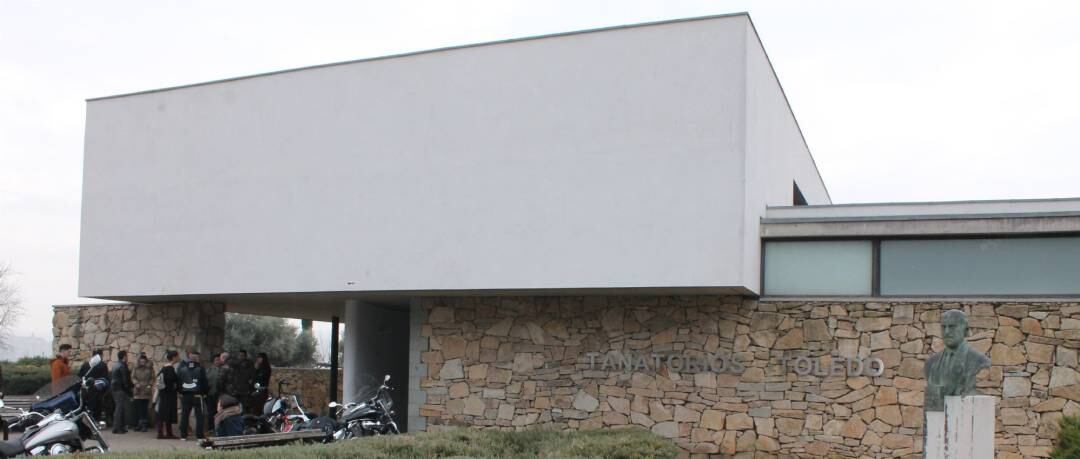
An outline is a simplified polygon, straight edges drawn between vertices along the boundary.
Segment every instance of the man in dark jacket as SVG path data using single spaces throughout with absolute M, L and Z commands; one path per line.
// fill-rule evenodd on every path
M 91 359 L 83 362 L 78 373 L 79 377 L 88 377 L 92 380 L 105 379 L 109 378 L 109 372 L 107 362 L 102 359 L 102 349 L 98 349 L 93 352 Z M 102 420 L 102 414 L 104 393 L 97 390 L 91 389 L 86 392 L 85 398 L 86 411 L 96 423 Z M 97 365 L 91 366 L 90 361 L 95 356 L 103 360 Z
M 189 429 L 189 422 L 193 409 L 196 418 L 195 429 L 196 438 L 201 439 L 205 438 L 204 431 L 204 424 L 205 420 L 203 406 L 203 398 L 207 392 L 207 380 L 205 371 L 199 362 L 201 353 L 193 350 L 188 353 L 188 360 L 181 363 L 178 373 L 180 382 L 181 404 L 180 434 L 181 440 L 187 440 Z
M 232 372 L 230 384 L 232 391 L 230 394 L 234 397 L 242 404 L 245 411 L 255 414 L 262 414 L 258 411 L 254 411 L 250 398 L 251 398 L 254 379 L 254 369 L 253 362 L 248 359 L 246 350 L 240 350 L 237 354 L 237 359 L 230 364 Z M 261 410 L 261 406 L 257 409 Z
M 215 416 L 218 410 L 218 400 L 221 395 L 225 395 L 229 393 L 227 389 L 231 375 L 230 368 L 227 364 L 228 357 L 228 353 L 213 354 L 211 364 L 206 370 L 208 388 L 205 402 L 207 413 L 207 418 L 210 426 L 214 425 Z
M 117 361 L 114 365 L 111 374 L 111 386 L 113 393 L 113 399 L 115 407 L 113 418 L 113 434 L 122 434 L 127 433 L 128 410 L 127 409 L 133 390 L 133 385 L 130 371 L 127 364 L 127 352 L 122 350 L 117 353 Z

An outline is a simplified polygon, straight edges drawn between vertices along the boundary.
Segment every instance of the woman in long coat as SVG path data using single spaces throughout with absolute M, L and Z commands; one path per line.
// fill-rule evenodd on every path
M 132 371 L 132 378 L 134 387 L 133 394 L 135 406 L 135 411 L 138 422 L 135 430 L 141 432 L 147 431 L 149 426 L 149 406 L 152 398 L 155 382 L 155 373 L 152 365 L 145 354 L 140 354 L 135 367 Z
M 172 430 L 172 425 L 177 422 L 177 394 L 179 386 L 179 379 L 175 368 L 179 360 L 179 353 L 175 351 L 167 351 L 166 356 L 168 363 L 158 372 L 162 382 L 158 386 L 156 407 L 158 439 L 176 439 Z

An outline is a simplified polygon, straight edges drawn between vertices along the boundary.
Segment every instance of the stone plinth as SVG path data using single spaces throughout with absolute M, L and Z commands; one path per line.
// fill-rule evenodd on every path
M 994 456 L 995 404 L 994 396 L 950 396 L 945 398 L 946 412 L 946 459 L 973 459 L 990 458 Z
M 994 457 L 995 398 L 991 396 L 979 395 L 975 396 L 945 396 L 945 411 L 926 412 L 926 459 L 981 459 Z

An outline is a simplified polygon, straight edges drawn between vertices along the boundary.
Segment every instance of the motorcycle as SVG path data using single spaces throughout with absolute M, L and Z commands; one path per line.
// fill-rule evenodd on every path
M 263 419 L 272 427 L 275 432 L 287 432 L 304 429 L 312 420 L 303 410 L 295 393 L 288 398 L 283 398 L 283 387 L 290 385 L 285 379 L 278 382 L 278 395 L 270 398 L 263 406 Z M 295 408 L 299 413 L 290 412 Z
M 332 401 L 329 405 L 332 415 L 336 420 L 336 426 L 332 436 L 335 441 L 359 437 L 376 435 L 399 434 L 400 430 L 393 418 L 393 400 L 390 395 L 392 389 L 389 385 L 390 375 L 386 375 L 382 383 L 370 397 L 361 397 L 367 401 L 342 405 Z
M 243 435 L 251 435 L 260 434 L 275 433 L 274 427 L 264 417 L 246 414 L 243 417 L 244 428 Z
M 0 458 L 16 457 L 20 455 L 35 456 L 71 454 L 76 452 L 91 453 L 106 453 L 109 448 L 96 424 L 86 411 L 83 402 L 83 396 L 86 391 L 97 390 L 108 386 L 106 381 L 70 376 L 57 382 L 48 384 L 35 394 L 41 402 L 34 403 L 29 411 L 19 409 L 17 419 L 11 426 L 16 429 L 20 428 L 25 432 L 17 439 L 0 443 Z M 98 356 L 91 360 L 91 366 L 102 364 Z M 5 407 L 0 398 L 0 409 Z M 97 444 L 93 445 L 86 444 L 92 440 Z
M 294 394 L 287 398 L 281 397 L 283 387 L 289 385 L 288 381 L 283 380 L 278 382 L 278 396 L 271 397 L 263 404 L 262 415 L 258 416 L 250 415 L 244 415 L 244 435 L 291 432 L 306 430 L 323 430 L 327 435 L 327 441 L 331 440 L 336 424 L 333 419 L 325 416 L 318 417 L 313 419 L 301 407 L 298 397 Z M 267 390 L 257 383 L 255 387 L 256 393 Z M 299 413 L 292 413 L 294 407 Z

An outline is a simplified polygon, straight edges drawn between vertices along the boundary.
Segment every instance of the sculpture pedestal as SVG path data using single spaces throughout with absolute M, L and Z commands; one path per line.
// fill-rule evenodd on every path
M 995 403 L 994 396 L 945 396 L 945 412 L 926 412 L 926 435 L 924 445 L 926 459 L 981 459 L 994 457 Z

